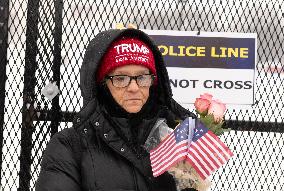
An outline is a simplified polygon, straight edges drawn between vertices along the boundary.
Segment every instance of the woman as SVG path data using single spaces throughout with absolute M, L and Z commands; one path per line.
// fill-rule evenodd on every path
M 108 191 L 112 190 L 167 191 L 176 191 L 176 186 L 173 178 L 170 174 L 165 173 L 156 178 L 153 177 L 148 153 L 143 146 L 151 130 L 159 118 L 165 118 L 169 127 L 174 128 L 177 120 L 182 120 L 193 114 L 184 109 L 173 100 L 167 71 L 161 55 L 157 47 L 145 33 L 136 29 L 114 29 L 99 33 L 89 44 L 87 48 L 81 70 L 81 87 L 84 104 L 83 108 L 75 119 L 74 127 L 62 131 L 53 136 L 47 148 L 42 161 L 41 172 L 36 187 L 36 191 L 43 191 L 47 190 L 56 191 L 66 190 L 71 191 L 89 190 L 94 191 L 104 190 Z

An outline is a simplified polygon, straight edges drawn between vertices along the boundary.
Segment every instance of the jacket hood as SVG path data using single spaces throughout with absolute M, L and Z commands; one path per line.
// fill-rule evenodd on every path
M 172 99 L 172 91 L 170 85 L 168 73 L 164 62 L 161 54 L 158 48 L 153 41 L 147 34 L 140 30 L 136 29 L 112 29 L 98 33 L 92 40 L 91 40 L 87 47 L 84 57 L 80 73 L 80 85 L 81 91 L 83 98 L 83 105 L 85 106 L 93 99 L 97 96 L 98 85 L 96 81 L 96 74 L 97 70 L 100 65 L 102 59 L 108 48 L 115 40 L 124 36 L 131 37 L 135 37 L 141 40 L 147 44 L 152 51 L 154 56 L 155 61 L 155 65 L 157 73 L 157 79 L 156 92 L 158 96 L 158 102 L 166 106 L 174 112 L 183 113 L 191 113 L 183 108 Z
M 158 48 L 150 38 L 148 35 L 141 31 L 136 29 L 121 29 L 123 30 L 115 29 L 112 29 L 98 33 L 93 39 L 92 39 L 87 47 L 83 61 L 81 69 L 80 85 L 83 98 L 84 106 L 91 100 L 96 97 L 98 84 L 96 82 L 96 72 L 99 66 L 102 59 L 108 48 L 112 43 L 112 42 L 121 37 L 126 36 L 135 37 L 145 42 L 149 46 L 153 53 L 155 61 L 155 65 L 157 72 L 157 80 L 158 78 L 157 90 L 158 94 L 161 99 L 162 103 L 167 102 L 172 97 L 172 93 L 169 81 L 169 77 L 161 54 Z

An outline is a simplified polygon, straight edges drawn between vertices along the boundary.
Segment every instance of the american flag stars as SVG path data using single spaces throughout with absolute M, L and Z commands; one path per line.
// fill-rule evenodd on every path
M 188 126 L 189 122 L 188 124 L 188 119 L 186 120 L 181 124 L 178 126 L 174 132 L 175 138 L 177 143 L 184 140 L 188 139 L 188 134 L 189 130 Z

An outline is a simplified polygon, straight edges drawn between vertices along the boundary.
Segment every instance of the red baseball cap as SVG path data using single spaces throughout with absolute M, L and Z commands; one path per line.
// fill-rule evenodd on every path
M 148 45 L 139 39 L 138 38 L 130 37 L 121 37 L 123 38 L 117 40 L 112 43 L 103 57 L 100 65 L 97 72 L 96 78 L 97 82 L 101 82 L 107 74 L 108 74 L 116 68 L 122 66 L 135 64 L 133 65 L 140 65 L 144 66 L 148 68 L 152 74 L 156 75 L 155 61 L 154 56 L 151 50 Z

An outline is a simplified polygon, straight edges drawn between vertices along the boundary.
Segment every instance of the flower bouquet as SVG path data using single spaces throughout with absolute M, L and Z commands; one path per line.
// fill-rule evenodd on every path
M 225 131 L 222 127 L 223 123 L 223 118 L 226 108 L 222 102 L 212 99 L 213 96 L 209 94 L 204 94 L 195 100 L 195 104 L 196 110 L 199 115 L 198 119 L 187 118 L 176 127 L 174 131 L 169 128 L 164 120 L 158 121 L 152 130 L 146 142 L 145 147 L 150 153 L 151 164 L 154 177 L 161 175 L 166 171 L 172 174 L 176 182 L 178 191 L 187 188 L 193 188 L 200 191 L 205 191 L 210 187 L 211 183 L 208 178 L 210 174 L 216 170 L 230 158 L 233 154 L 228 148 L 215 134 L 220 135 Z
M 218 136 L 222 135 L 225 131 L 229 131 L 231 129 L 224 129 L 222 128 L 224 121 L 223 121 L 225 110 L 226 112 L 226 106 L 225 104 L 218 100 L 212 100 L 213 96 L 210 94 L 206 93 L 197 98 L 194 104 L 196 111 L 199 115 L 199 120 L 211 131 L 216 135 Z

